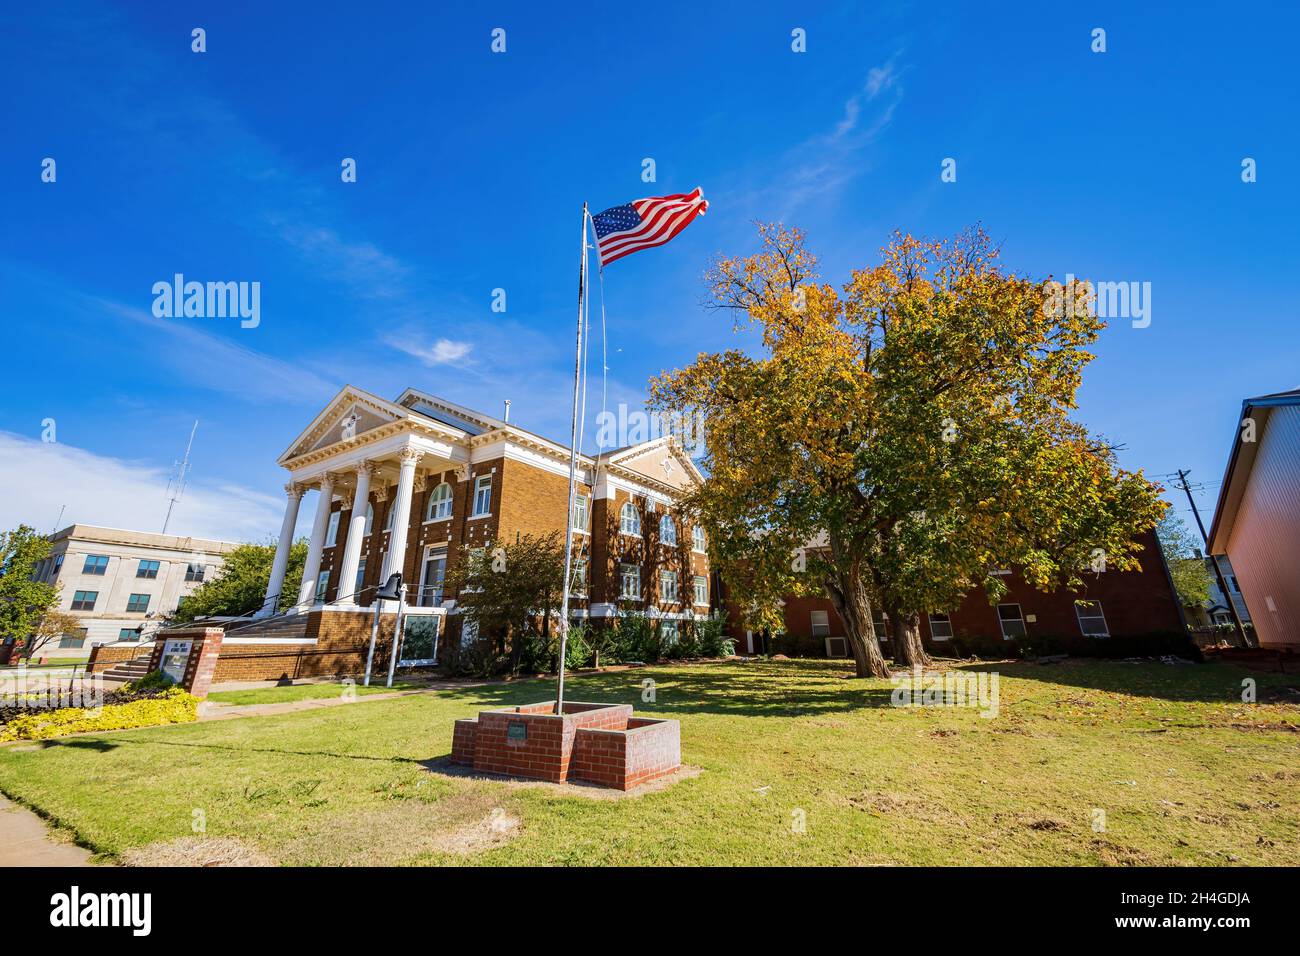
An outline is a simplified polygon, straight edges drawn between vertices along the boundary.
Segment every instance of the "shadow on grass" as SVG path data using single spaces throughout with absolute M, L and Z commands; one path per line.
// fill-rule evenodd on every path
M 566 700 L 630 704 L 638 709 L 666 715 L 707 714 L 764 717 L 799 717 L 890 706 L 891 686 L 882 681 L 867 682 L 843 679 L 852 674 L 847 666 L 829 661 L 793 660 L 778 662 L 730 662 L 702 665 L 657 665 L 600 673 L 582 673 L 566 677 Z M 556 691 L 555 679 L 542 678 L 501 685 L 446 689 L 438 691 L 440 699 L 473 702 L 483 710 L 553 699 Z M 652 685 L 653 701 L 643 698 Z
M 996 672 L 1005 677 L 1037 681 L 1048 684 L 1191 703 L 1241 703 L 1244 678 L 1254 679 L 1259 688 L 1280 688 L 1300 685 L 1300 678 L 1295 675 L 1257 673 L 1229 663 L 1174 664 L 1071 658 L 1063 661 L 1041 664 L 1029 661 L 992 662 L 969 665 L 963 669 L 970 671 Z

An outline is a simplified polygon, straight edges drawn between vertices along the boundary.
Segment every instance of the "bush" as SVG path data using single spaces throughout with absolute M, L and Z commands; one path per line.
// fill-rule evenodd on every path
M 85 708 L 65 708 L 50 710 L 29 710 L 0 726 L 0 741 L 47 739 L 77 733 L 134 728 L 195 721 L 199 699 L 178 688 L 171 687 L 154 696 L 140 698 L 124 703 L 106 703 L 98 711 Z
M 662 643 L 656 624 L 642 614 L 625 613 L 620 615 L 617 627 L 617 658 L 623 662 L 632 662 L 653 663 L 658 661 L 662 654 Z
M 1157 657 L 1170 655 L 1198 661 L 1203 659 L 1199 649 L 1188 635 L 1173 630 L 1140 635 L 1094 638 L 1080 636 L 1036 635 L 1007 640 L 984 637 L 958 637 L 949 642 L 929 643 L 929 648 L 938 654 L 952 653 L 959 657 L 977 657 L 983 659 L 1027 658 L 1060 655 L 1099 659 L 1120 659 L 1134 657 Z
M 585 625 L 570 626 L 565 648 L 565 666 L 567 670 L 573 670 L 586 666 L 591 657 L 591 650 L 586 639 L 587 629 Z M 559 640 L 558 635 L 555 639 L 556 648 L 553 657 L 558 658 L 558 646 Z
M 735 653 L 735 641 L 727 636 L 725 619 L 720 616 L 715 616 L 695 624 L 695 632 L 698 639 L 700 655 L 707 658 L 728 657 Z

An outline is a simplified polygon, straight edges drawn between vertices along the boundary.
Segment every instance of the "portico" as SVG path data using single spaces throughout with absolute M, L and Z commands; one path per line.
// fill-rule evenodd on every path
M 287 613 L 301 613 L 313 609 L 355 610 L 371 603 L 358 574 L 367 542 L 371 554 L 382 554 L 381 582 L 406 567 L 408 536 L 417 487 L 450 470 L 463 470 L 468 462 L 471 433 L 350 388 L 345 388 L 278 461 L 291 473 L 285 488 L 287 499 L 277 549 L 260 616 L 270 616 L 280 606 L 295 528 L 304 497 L 315 491 L 313 518 L 302 582 Z M 322 554 L 338 543 L 343 544 L 334 600 L 327 603 L 326 579 L 322 575 Z M 384 526 L 375 527 L 376 512 L 383 512 Z

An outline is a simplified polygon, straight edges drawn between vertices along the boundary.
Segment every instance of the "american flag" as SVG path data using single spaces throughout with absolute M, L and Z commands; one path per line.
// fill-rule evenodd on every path
M 698 187 L 690 193 L 640 199 L 631 203 L 610 208 L 592 217 L 597 237 L 597 248 L 602 266 L 635 252 L 667 243 L 707 210 L 708 202 L 702 198 L 702 190 Z

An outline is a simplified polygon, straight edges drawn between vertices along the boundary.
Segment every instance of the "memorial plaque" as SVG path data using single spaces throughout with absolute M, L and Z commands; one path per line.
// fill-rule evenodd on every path
M 527 740 L 527 723 L 524 721 L 509 721 L 507 729 L 507 740 L 510 742 L 522 742 Z

